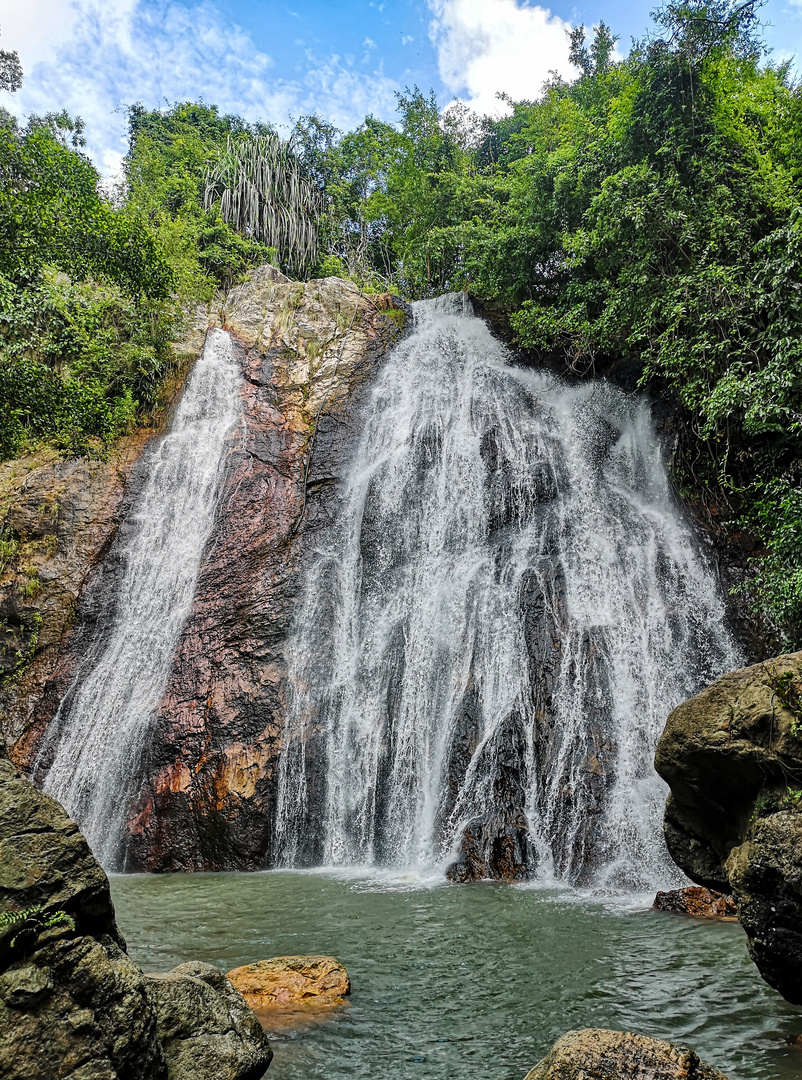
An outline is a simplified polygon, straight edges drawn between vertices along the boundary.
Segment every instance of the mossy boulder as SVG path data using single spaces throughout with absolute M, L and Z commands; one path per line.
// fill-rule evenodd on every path
M 784 656 L 725 675 L 670 714 L 656 752 L 655 767 L 671 788 L 665 814 L 665 837 L 673 860 L 698 884 L 733 895 L 752 957 L 765 980 L 791 1002 L 802 1005 L 802 652 Z
M 165 976 L 147 977 L 128 956 L 117 926 L 107 878 L 77 827 L 57 802 L 25 780 L 7 759 L 0 743 L 0 1059 L 0 1075 L 6 1080 L 176 1080 L 203 1075 L 210 1080 L 259 1080 L 272 1058 L 269 1044 L 253 1012 L 221 972 L 204 964 L 188 964 Z

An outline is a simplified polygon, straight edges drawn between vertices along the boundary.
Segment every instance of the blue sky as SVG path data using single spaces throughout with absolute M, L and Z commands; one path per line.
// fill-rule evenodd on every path
M 566 30 L 580 22 L 589 27 L 603 18 L 620 37 L 622 51 L 649 26 L 650 0 L 586 0 L 579 6 L 560 0 L 545 8 L 517 0 L 273 0 L 0 0 L 0 47 L 19 51 L 26 77 L 20 94 L 0 93 L 0 103 L 21 115 L 65 108 L 87 120 L 88 151 L 104 174 L 113 175 L 125 150 L 125 106 L 138 100 L 150 107 L 199 98 L 252 120 L 261 119 L 288 126 L 294 117 L 313 111 L 343 128 L 355 126 L 368 111 L 390 121 L 395 116 L 395 93 L 412 84 L 434 89 L 442 106 L 457 96 L 480 112 L 498 111 L 497 90 L 517 98 L 533 97 L 552 68 L 569 77 Z M 769 0 L 760 12 L 776 59 L 802 54 L 802 0 Z

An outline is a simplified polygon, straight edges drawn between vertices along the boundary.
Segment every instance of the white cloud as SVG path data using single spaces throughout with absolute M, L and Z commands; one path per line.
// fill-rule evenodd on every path
M 507 110 L 496 98 L 496 92 L 506 93 L 516 100 L 531 99 L 537 96 L 551 69 L 568 78 L 577 74 L 568 60 L 569 44 L 567 34 L 571 25 L 544 8 L 512 0 L 427 0 L 434 17 L 430 25 L 430 37 L 437 52 L 440 75 L 447 88 L 480 114 L 500 115 Z
M 25 76 L 22 90 L 14 95 L 0 92 L 0 103 L 20 115 L 65 109 L 84 118 L 87 125 L 88 150 L 103 173 L 115 173 L 126 148 L 126 106 L 139 101 L 151 108 L 178 101 L 203 99 L 225 111 L 286 126 L 292 117 L 316 111 L 343 128 L 355 125 L 369 112 L 392 113 L 397 84 L 378 71 L 358 73 L 348 70 L 337 56 L 321 58 L 307 52 L 304 67 L 293 80 L 276 76 L 271 58 L 209 0 L 190 9 L 172 0 L 29 0 L 24 19 L 0 14 L 0 47 L 19 50 Z M 31 28 L 30 4 L 45 25 L 43 29 Z

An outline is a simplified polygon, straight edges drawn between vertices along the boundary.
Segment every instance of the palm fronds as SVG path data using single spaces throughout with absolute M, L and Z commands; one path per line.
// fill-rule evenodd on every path
M 204 195 L 204 208 L 219 203 L 223 219 L 237 231 L 275 248 L 281 261 L 300 271 L 316 262 L 318 250 L 318 228 L 322 205 L 320 193 L 304 176 L 291 144 L 273 132 L 264 135 L 228 138 L 227 147 L 207 174 Z

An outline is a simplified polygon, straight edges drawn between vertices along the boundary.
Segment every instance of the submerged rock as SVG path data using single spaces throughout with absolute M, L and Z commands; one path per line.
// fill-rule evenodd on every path
M 567 1032 L 555 1043 L 548 1055 L 529 1072 L 524 1080 L 657 1080 L 727 1080 L 722 1073 L 701 1061 L 694 1051 L 679 1044 L 640 1035 L 601 1029 L 585 1029 Z
M 22 778 L 0 749 L 0 1075 L 5 1080 L 163 1080 L 186 1080 L 201 1074 L 208 1080 L 259 1080 L 273 1055 L 255 1015 L 221 973 L 205 964 L 187 964 L 165 976 L 146 977 L 125 952 L 125 944 L 116 927 L 108 880 L 78 829 L 58 803 Z
M 698 917 L 720 919 L 737 919 L 737 907 L 732 897 L 700 886 L 691 886 L 681 889 L 658 892 L 653 905 L 655 909 Z
M 679 866 L 698 884 L 733 894 L 752 957 L 764 979 L 793 1004 L 802 1004 L 802 653 L 795 653 L 728 674 L 673 711 L 657 748 L 656 769 L 672 788 L 665 811 L 665 834 L 670 853 Z
M 262 1010 L 277 1006 L 298 1005 L 330 1005 L 342 1003 L 351 990 L 350 981 L 343 965 L 330 956 L 287 956 L 251 963 L 228 972 L 227 977 L 252 1009 Z

